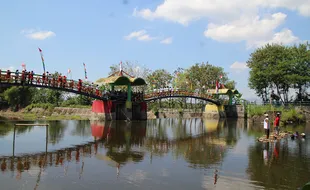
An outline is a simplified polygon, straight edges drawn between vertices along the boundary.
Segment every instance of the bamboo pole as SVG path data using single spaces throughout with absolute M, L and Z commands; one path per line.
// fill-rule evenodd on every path
M 49 124 L 15 124 L 15 126 L 49 126 Z

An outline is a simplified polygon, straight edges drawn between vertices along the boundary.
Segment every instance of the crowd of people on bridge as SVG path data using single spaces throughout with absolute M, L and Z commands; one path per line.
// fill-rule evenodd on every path
M 112 90 L 100 90 L 99 85 L 92 83 L 84 83 L 81 78 L 76 81 L 67 78 L 67 76 L 60 74 L 54 74 L 47 72 L 45 72 L 41 75 L 36 74 L 32 71 L 28 71 L 25 69 L 20 72 L 18 69 L 14 72 L 9 70 L 3 71 L 0 68 L 0 82 L 12 83 L 12 82 L 21 84 L 22 85 L 26 84 L 44 86 L 58 88 L 62 88 L 74 90 L 85 93 L 89 95 L 100 97 L 104 97 L 108 99 L 112 97 L 123 98 L 127 98 L 127 92 L 119 90 L 120 91 Z M 132 92 L 131 95 L 134 101 L 139 101 L 143 100 L 143 92 Z

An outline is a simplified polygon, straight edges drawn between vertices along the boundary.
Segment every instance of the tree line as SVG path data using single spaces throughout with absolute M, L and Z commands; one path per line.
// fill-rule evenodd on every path
M 249 85 L 250 88 L 255 90 L 256 94 L 265 102 L 277 101 L 282 104 L 294 101 L 310 101 L 310 95 L 308 91 L 310 84 L 310 45 L 306 42 L 301 44 L 292 46 L 288 46 L 275 44 L 265 46 L 257 49 L 251 54 L 247 64 L 250 70 Z

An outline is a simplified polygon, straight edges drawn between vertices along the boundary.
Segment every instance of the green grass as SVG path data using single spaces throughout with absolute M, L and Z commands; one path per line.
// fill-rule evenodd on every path
M 29 112 L 30 111 L 34 108 L 41 108 L 45 110 L 47 110 L 51 112 L 54 108 L 55 106 L 53 104 L 45 103 L 43 104 L 32 104 L 28 105 L 25 109 L 25 111 Z
M 249 105 L 247 106 L 248 116 L 251 117 L 256 116 L 260 116 L 264 114 L 265 112 L 270 111 L 276 109 L 274 108 L 270 105 Z
M 299 121 L 303 122 L 304 120 L 304 116 L 301 112 L 297 111 L 294 107 L 286 107 L 286 108 L 282 106 L 278 107 L 275 107 L 271 105 L 248 105 L 247 108 L 248 113 L 248 117 L 258 116 L 262 116 L 265 112 L 272 111 L 280 111 L 281 113 L 281 121 L 283 122 L 292 121 L 294 122 Z

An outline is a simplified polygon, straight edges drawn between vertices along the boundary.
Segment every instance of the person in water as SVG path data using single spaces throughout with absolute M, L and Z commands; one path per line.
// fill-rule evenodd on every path
M 279 135 L 280 129 L 279 130 L 280 118 L 280 113 L 278 112 L 275 119 L 274 124 L 274 128 L 276 135 Z
M 264 124 L 264 128 L 267 140 L 268 139 L 269 139 L 270 126 L 269 121 L 268 114 L 265 114 Z

